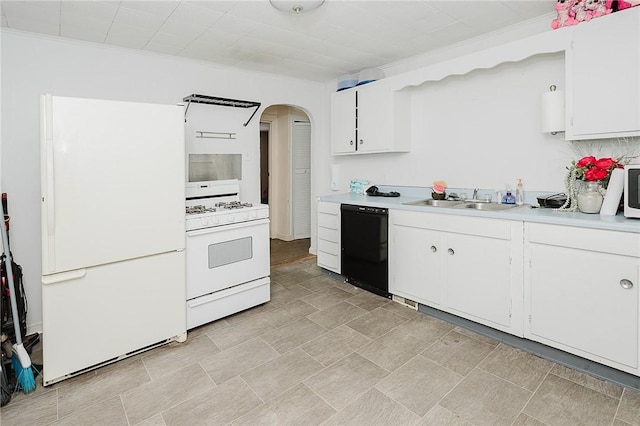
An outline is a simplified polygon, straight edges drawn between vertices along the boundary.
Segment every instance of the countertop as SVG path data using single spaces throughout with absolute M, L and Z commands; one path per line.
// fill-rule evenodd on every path
M 625 218 L 621 212 L 614 216 L 602 216 L 598 214 L 587 214 L 576 212 L 559 211 L 547 208 L 533 208 L 531 204 L 527 204 L 506 210 L 496 211 L 482 211 L 454 208 L 425 206 L 405 205 L 404 203 L 417 201 L 431 198 L 428 190 L 411 187 L 398 187 L 380 186 L 381 191 L 386 192 L 393 190 L 400 192 L 402 196 L 396 197 L 386 197 L 363 195 L 351 193 L 342 193 L 318 197 L 321 201 L 345 204 L 352 204 L 376 207 L 425 212 L 432 213 L 491 218 L 529 222 L 571 226 L 625 232 L 640 233 L 640 219 Z M 533 193 L 524 198 L 529 202 L 536 199 Z

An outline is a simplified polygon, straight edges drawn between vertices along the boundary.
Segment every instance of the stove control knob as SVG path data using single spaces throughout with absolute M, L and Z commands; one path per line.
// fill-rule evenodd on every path
M 211 220 L 211 224 L 213 225 L 217 225 L 218 223 L 219 222 L 217 217 L 212 217 Z
M 241 213 L 241 220 L 243 221 L 247 221 L 249 219 L 249 215 L 247 213 L 243 213 L 242 215 Z
M 235 222 L 236 218 L 235 219 L 235 215 L 229 215 L 228 218 L 228 222 L 232 222 L 231 223 Z
M 256 219 L 257 217 L 257 211 L 254 211 L 250 212 L 250 214 L 251 218 Z

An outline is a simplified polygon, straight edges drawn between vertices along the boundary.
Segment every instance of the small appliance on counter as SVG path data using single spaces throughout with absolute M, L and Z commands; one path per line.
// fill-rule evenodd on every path
M 626 165 L 624 171 L 625 171 L 624 178 L 624 216 L 630 218 L 640 218 L 640 164 L 633 164 L 631 165 Z

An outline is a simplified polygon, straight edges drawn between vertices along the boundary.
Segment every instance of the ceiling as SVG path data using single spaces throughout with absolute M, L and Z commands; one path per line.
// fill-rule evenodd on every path
M 275 73 L 325 82 L 366 68 L 377 67 L 527 21 L 553 12 L 555 0 L 462 1 L 454 0 L 437 1 L 327 0 L 317 9 L 296 14 L 277 10 L 266 0 L 78 1 L 74 0 L 16 1 L 1 0 L 1 27 L 195 59 L 247 69 Z M 295 0 L 303 5 L 310 0 Z

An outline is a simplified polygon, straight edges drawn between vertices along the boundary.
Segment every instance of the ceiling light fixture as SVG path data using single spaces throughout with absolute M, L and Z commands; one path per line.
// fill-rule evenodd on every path
M 311 11 L 320 7 L 326 0 L 270 0 L 271 5 L 275 8 L 282 11 L 299 14 L 303 12 Z

